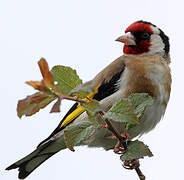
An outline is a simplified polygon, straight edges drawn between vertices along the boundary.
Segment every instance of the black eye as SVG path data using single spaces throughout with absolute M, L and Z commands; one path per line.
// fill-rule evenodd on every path
M 141 39 L 145 40 L 150 38 L 150 34 L 147 32 L 142 32 L 141 37 Z
M 134 36 L 136 40 L 136 44 L 137 43 L 141 41 L 145 41 L 146 39 L 146 41 L 150 39 L 151 34 L 149 32 L 139 31 L 135 31 L 137 32 L 132 32 L 132 33 Z

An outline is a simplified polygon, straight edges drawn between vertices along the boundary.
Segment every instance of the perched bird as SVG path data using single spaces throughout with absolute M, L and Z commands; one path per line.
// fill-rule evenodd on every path
M 169 101 L 171 85 L 171 77 L 169 65 L 170 63 L 170 57 L 169 52 L 170 48 L 169 39 L 161 29 L 149 22 L 146 22 L 141 20 L 130 25 L 125 31 L 125 35 L 124 35 L 115 40 L 124 43 L 123 50 L 124 54 L 115 60 L 98 74 L 97 74 L 92 81 L 86 82 L 97 90 L 89 97 L 99 101 L 102 108 L 106 111 L 112 107 L 113 103 L 122 98 L 126 98 L 133 93 L 147 93 L 155 98 L 155 102 L 147 108 L 144 114 L 141 118 L 139 124 L 131 128 L 128 133 L 131 138 L 144 134 L 153 129 L 161 119 L 165 112 L 168 101 Z M 66 148 L 63 136 L 63 131 L 65 127 L 72 123 L 77 123 L 88 120 L 87 114 L 81 106 L 77 103 L 75 103 L 48 138 L 43 141 L 38 145 L 37 149 L 27 156 L 8 167 L 5 169 L 8 170 L 18 168 L 19 172 L 19 178 L 24 179 L 41 164 L 53 155 L 59 151 Z M 91 140 L 85 143 L 90 147 L 103 147 L 107 150 L 110 146 L 110 143 L 116 143 L 112 140 L 105 138 L 107 134 L 107 130 L 105 131 L 97 132 Z

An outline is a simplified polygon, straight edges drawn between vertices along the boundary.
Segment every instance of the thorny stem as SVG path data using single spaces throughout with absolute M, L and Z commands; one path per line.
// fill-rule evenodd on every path
M 106 122 L 108 130 L 112 132 L 111 133 L 115 136 L 116 136 L 116 137 L 122 145 L 122 147 L 125 149 L 123 150 L 127 150 L 127 139 L 125 137 L 121 136 L 121 135 L 113 125 L 108 119 L 103 120 Z M 139 167 L 140 167 L 139 161 L 137 160 L 136 159 L 137 166 L 136 166 L 132 169 L 135 169 L 136 172 L 139 177 L 140 180 L 144 180 L 146 179 L 144 175 L 140 169 Z M 104 111 L 100 111 L 99 114 L 102 115 L 106 114 L 105 113 Z M 101 118 L 102 120 L 102 118 L 100 115 Z
M 114 135 L 115 135 L 122 145 L 125 151 L 127 148 L 127 143 L 126 138 L 121 136 L 121 135 L 114 127 L 111 122 L 107 119 L 105 119 L 105 123 L 106 122 L 108 126 L 108 130 L 112 132 L 113 134 Z
M 125 151 L 127 148 L 127 139 L 125 137 L 121 136 L 121 135 L 118 131 L 108 119 L 103 120 L 106 122 L 108 130 L 112 132 L 111 133 L 115 136 L 116 136 L 116 137 L 120 142 L 122 145 Z M 103 115 L 106 113 L 102 111 L 101 112 L 100 110 L 100 114 Z

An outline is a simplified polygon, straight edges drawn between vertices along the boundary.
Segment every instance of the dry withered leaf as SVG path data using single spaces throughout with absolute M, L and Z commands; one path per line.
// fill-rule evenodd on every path
M 26 116 L 30 116 L 34 114 L 46 106 L 56 98 L 54 95 L 50 95 L 46 93 L 40 92 L 38 92 L 34 94 L 26 97 L 25 99 L 21 100 L 18 101 L 17 108 L 17 113 L 19 118 L 20 118 L 24 115 Z
M 26 85 L 27 84 L 31 86 L 35 89 L 41 91 L 46 91 L 47 90 L 47 86 L 46 88 L 44 84 L 42 81 L 26 81 Z
M 60 112 L 61 98 L 58 98 L 58 99 L 54 105 L 53 106 L 50 112 L 51 113 L 56 112 Z
M 49 72 L 49 67 L 47 61 L 43 58 L 41 58 L 38 62 L 39 67 L 43 78 L 43 80 L 39 81 L 28 81 L 25 83 L 31 86 L 35 89 L 40 91 L 45 92 L 50 88 L 54 88 L 53 89 L 55 88 L 54 82 L 54 78 L 50 71 Z

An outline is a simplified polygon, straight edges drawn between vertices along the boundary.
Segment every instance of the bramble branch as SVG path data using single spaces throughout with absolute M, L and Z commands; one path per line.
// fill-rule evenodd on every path
M 104 121 L 105 121 L 107 125 L 107 128 L 110 132 L 111 130 L 111 132 L 118 140 L 121 144 L 125 151 L 127 148 L 127 138 L 126 138 L 122 136 L 121 135 L 118 131 L 108 119 L 104 119 Z M 98 112 L 101 114 L 99 115 L 103 115 L 106 113 L 103 111 Z M 102 116 L 101 118 L 103 119 Z
M 100 118 L 104 120 L 105 121 L 107 125 L 107 129 L 117 138 L 121 146 L 123 147 L 124 151 L 126 151 L 128 147 L 127 140 L 127 138 L 122 136 L 118 131 L 108 119 L 103 119 L 102 117 L 105 113 L 104 111 L 100 111 L 99 114 L 100 114 Z M 135 169 L 136 172 L 140 180 L 145 180 L 145 176 L 144 175 L 140 169 L 140 165 L 139 160 L 135 159 L 130 161 L 125 161 L 124 165 L 122 166 L 125 168 L 131 170 Z

